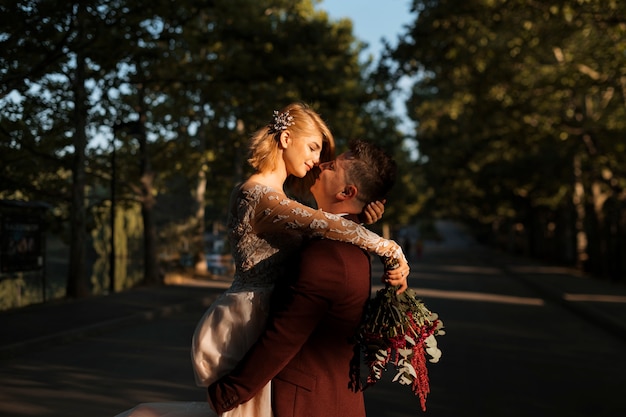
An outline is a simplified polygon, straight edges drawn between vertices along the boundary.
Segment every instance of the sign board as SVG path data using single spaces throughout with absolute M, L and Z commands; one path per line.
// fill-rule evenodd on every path
M 0 220 L 0 273 L 37 270 L 43 268 L 44 251 L 42 227 L 40 218 L 36 216 L 18 215 L 10 215 L 2 216 Z

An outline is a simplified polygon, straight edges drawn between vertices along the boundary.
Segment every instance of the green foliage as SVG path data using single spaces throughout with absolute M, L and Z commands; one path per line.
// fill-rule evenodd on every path
M 409 116 L 416 122 L 421 163 L 430 191 L 429 211 L 442 216 L 450 216 L 484 224 L 530 222 L 538 212 L 551 213 L 545 217 L 543 227 L 562 210 L 570 207 L 577 182 L 586 190 L 583 205 L 596 206 L 596 212 L 589 210 L 588 215 L 600 215 L 603 198 L 618 198 L 624 204 L 626 128 L 625 70 L 626 66 L 626 6 L 623 2 L 594 0 L 558 0 L 547 2 L 520 0 L 450 0 L 426 1 L 414 0 L 412 6 L 418 16 L 397 47 L 389 51 L 397 67 L 396 76 L 415 76 L 411 98 L 407 101 Z M 574 173 L 574 160 L 581 162 L 581 175 Z
M 0 158 L 0 197 L 48 201 L 67 241 L 69 225 L 84 224 L 101 258 L 93 269 L 105 275 L 106 228 L 112 189 L 115 193 L 118 213 L 134 213 L 141 204 L 143 220 L 155 225 L 163 248 L 171 248 L 172 230 L 178 230 L 180 240 L 201 241 L 203 236 L 189 237 L 197 225 L 223 222 L 231 187 L 251 172 L 246 164 L 248 139 L 254 130 L 268 122 L 273 110 L 295 100 L 311 104 L 328 121 L 342 151 L 349 139 L 360 137 L 376 141 L 401 158 L 403 164 L 410 160 L 402 150 L 403 136 L 396 130 L 397 121 L 390 113 L 390 89 L 366 70 L 369 63 L 358 62 L 362 44 L 354 37 L 350 20 L 330 21 L 326 13 L 315 8 L 315 1 L 185 0 L 174 2 L 167 0 L 92 0 L 61 3 L 50 0 L 13 2 L 0 0 Z M 127 237 L 119 236 L 118 242 L 135 241 L 138 228 L 121 228 Z M 386 219 L 401 218 L 403 208 L 389 204 Z M 89 282 L 95 292 L 105 286 L 101 276 Z M 205 219 L 198 219 L 197 198 L 203 199 Z M 83 154 L 81 137 L 85 134 L 88 142 Z M 205 178 L 207 190 L 197 189 Z M 121 242 L 118 251 L 127 251 Z

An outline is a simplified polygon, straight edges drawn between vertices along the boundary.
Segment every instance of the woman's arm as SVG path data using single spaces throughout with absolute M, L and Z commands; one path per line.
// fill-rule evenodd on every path
M 364 227 L 356 223 L 333 214 L 311 208 L 295 201 L 269 187 L 255 185 L 262 188 L 250 194 L 259 199 L 256 205 L 255 213 L 252 225 L 256 233 L 276 232 L 282 230 L 290 230 L 299 231 L 308 236 L 316 236 L 351 243 L 380 256 L 397 260 L 399 264 L 398 268 L 386 272 L 388 282 L 393 285 L 400 285 L 402 292 L 406 287 L 406 279 L 409 271 L 409 267 L 400 245 L 392 240 L 385 239 Z

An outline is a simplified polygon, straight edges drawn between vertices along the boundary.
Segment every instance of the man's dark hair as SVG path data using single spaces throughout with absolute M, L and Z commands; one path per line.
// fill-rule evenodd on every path
M 395 183 L 397 172 L 397 164 L 382 148 L 375 144 L 361 140 L 355 140 L 350 143 L 349 149 L 350 151 L 350 163 L 345 166 L 348 182 L 354 183 L 359 189 L 358 199 L 366 204 L 378 200 L 384 199 Z

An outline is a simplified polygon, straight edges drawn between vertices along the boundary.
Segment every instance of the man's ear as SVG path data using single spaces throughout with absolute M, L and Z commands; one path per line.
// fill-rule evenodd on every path
M 281 132 L 279 140 L 280 147 L 284 149 L 288 147 L 288 145 L 290 142 L 290 132 L 287 130 Z
M 356 186 L 352 184 L 348 184 L 340 194 L 341 198 L 345 200 L 352 199 L 356 198 L 358 191 L 358 190 Z

